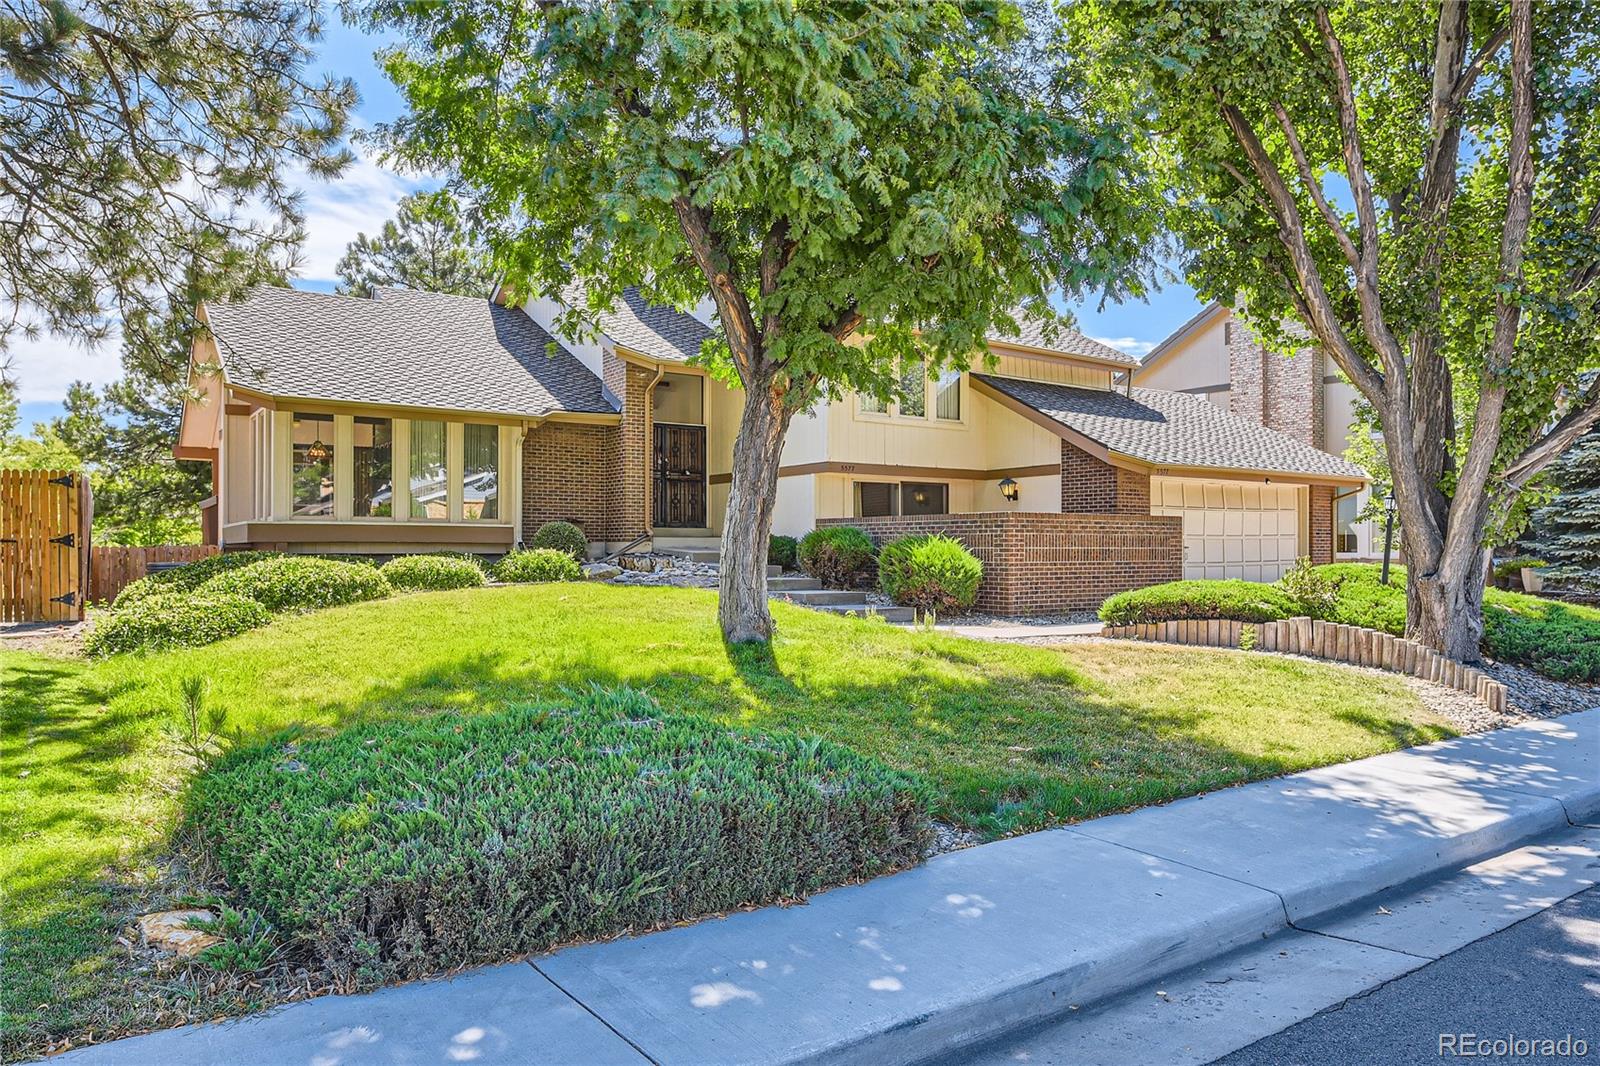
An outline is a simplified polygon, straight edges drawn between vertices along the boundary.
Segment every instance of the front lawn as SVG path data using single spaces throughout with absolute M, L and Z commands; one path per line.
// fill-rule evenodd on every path
M 155 1026 L 255 1005 L 248 983 L 208 994 L 206 973 L 130 974 L 114 940 L 128 913 L 130 890 L 163 846 L 180 806 L 183 759 L 172 737 L 185 678 L 206 676 L 210 700 L 249 741 L 294 725 L 316 730 L 439 712 L 502 712 L 595 684 L 643 689 L 666 711 L 728 724 L 817 735 L 925 779 L 938 817 L 992 835 L 1022 831 L 1449 736 L 1400 679 L 1361 677 L 1321 664 L 1225 651 L 1084 643 L 1056 649 L 982 643 L 775 604 L 779 633 L 770 656 L 725 648 L 716 629 L 713 593 L 697 590 L 562 584 L 424 593 L 293 616 L 217 644 L 97 662 L 9 652 L 0 663 L 4 751 L 0 774 L 0 816 L 6 825 L 2 1058 L 41 1051 L 51 1035 Z

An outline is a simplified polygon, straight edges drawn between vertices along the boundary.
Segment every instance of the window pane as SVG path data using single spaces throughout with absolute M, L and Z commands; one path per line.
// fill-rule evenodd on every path
M 1341 553 L 1355 553 L 1358 549 L 1358 541 L 1355 525 L 1359 511 L 1357 497 L 1352 495 L 1340 498 L 1337 502 L 1335 531 L 1336 535 L 1335 551 Z
M 498 427 L 493 425 L 469 424 L 464 425 L 463 518 L 469 520 L 499 520 L 498 496 Z
M 941 483 L 903 483 L 901 488 L 902 514 L 907 515 L 935 515 L 948 513 L 948 486 Z
M 937 383 L 936 402 L 936 415 L 938 419 L 959 421 L 961 417 L 961 372 L 957 370 L 945 370 L 940 376 Z
M 854 486 L 855 492 L 855 517 L 888 517 L 896 514 L 896 496 L 899 485 L 890 483 L 855 482 Z
M 901 377 L 900 390 L 900 414 L 909 417 L 925 417 L 927 381 L 925 363 L 915 362 L 908 365 Z
M 410 475 L 411 517 L 426 519 L 446 519 L 448 515 L 448 497 L 446 475 L 446 440 L 445 423 L 441 421 L 412 421 L 411 426 Z
M 858 410 L 865 413 L 884 413 L 886 409 L 886 404 L 876 396 L 866 393 L 859 393 L 858 398 Z
M 356 417 L 354 422 L 353 465 L 353 514 L 357 517 L 391 517 L 393 512 L 392 459 L 392 420 L 385 418 Z
M 293 414 L 292 419 L 292 441 L 293 515 L 312 517 L 331 516 L 333 512 L 334 488 L 333 479 L 334 425 L 333 416 Z

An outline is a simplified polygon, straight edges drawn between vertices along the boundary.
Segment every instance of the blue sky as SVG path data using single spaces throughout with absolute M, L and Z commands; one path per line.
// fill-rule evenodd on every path
M 349 241 L 362 231 L 373 232 L 391 215 L 399 198 L 425 183 L 382 167 L 369 158 L 362 158 L 337 181 L 327 182 L 305 177 L 297 182 L 302 190 L 308 237 L 295 285 L 326 290 L 332 289 L 335 264 Z M 78 379 L 102 385 L 118 378 L 118 354 L 114 342 L 90 351 L 55 338 L 14 344 L 13 365 L 19 383 L 23 426 L 60 414 L 67 385 Z M 1201 307 L 1190 289 L 1175 282 L 1146 302 L 1074 307 L 1081 331 L 1141 356 Z M 361 95 L 356 124 L 366 126 L 392 119 L 403 107 L 398 94 L 377 67 L 372 55 L 382 40 L 331 19 L 319 48 L 318 68 L 355 79 Z

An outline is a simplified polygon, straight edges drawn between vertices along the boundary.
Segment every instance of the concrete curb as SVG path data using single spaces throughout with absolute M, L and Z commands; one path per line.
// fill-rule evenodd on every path
M 1599 709 L 1284 777 L 941 856 L 914 870 L 818 895 L 805 906 L 764 909 L 637 938 L 573 948 L 534 960 L 527 972 L 545 985 L 496 978 L 490 1003 L 475 977 L 303 1004 L 243 1022 L 192 1027 L 91 1048 L 63 1057 L 75 1063 L 230 1063 L 281 1059 L 357 1063 L 458 1062 L 462 1032 L 479 1033 L 473 1060 L 552 1064 L 619 1055 L 666 1066 L 735 1063 L 913 1063 L 1005 1036 L 1262 940 L 1399 884 L 1455 870 L 1556 829 L 1600 817 L 1600 714 Z M 563 1039 L 541 1037 L 559 1024 Z

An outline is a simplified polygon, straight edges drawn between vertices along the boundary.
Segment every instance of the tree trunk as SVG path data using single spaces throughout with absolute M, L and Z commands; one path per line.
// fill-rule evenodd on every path
M 759 377 L 753 374 L 746 387 L 742 418 L 734 449 L 730 493 L 723 525 L 719 583 L 719 622 L 726 641 L 734 643 L 769 641 L 774 631 L 768 605 L 766 567 L 780 459 L 791 413 L 786 407 L 782 393 L 774 392 L 771 374 Z
M 1488 548 L 1473 547 L 1468 553 L 1470 558 L 1445 560 L 1435 573 L 1425 574 L 1408 566 L 1407 597 L 1407 636 L 1460 662 L 1473 663 L 1481 661 L 1481 643 L 1483 632 L 1482 602 L 1489 555 Z

